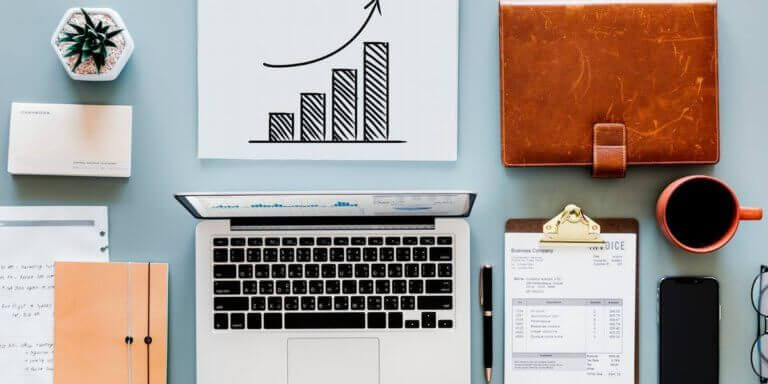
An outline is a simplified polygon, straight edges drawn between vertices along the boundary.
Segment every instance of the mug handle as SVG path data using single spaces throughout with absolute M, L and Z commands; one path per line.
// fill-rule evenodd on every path
M 763 217 L 763 211 L 761 208 L 741 207 L 739 210 L 739 220 L 761 220 Z

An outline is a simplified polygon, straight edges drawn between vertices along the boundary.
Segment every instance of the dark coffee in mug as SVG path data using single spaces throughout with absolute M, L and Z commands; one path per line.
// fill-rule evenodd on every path
M 670 196 L 666 212 L 666 218 L 669 230 L 676 239 L 689 247 L 698 248 L 706 247 L 714 244 L 721 240 L 731 230 L 738 215 L 738 204 L 735 200 L 733 195 L 726 186 L 714 180 L 701 178 L 690 180 L 681 185 Z

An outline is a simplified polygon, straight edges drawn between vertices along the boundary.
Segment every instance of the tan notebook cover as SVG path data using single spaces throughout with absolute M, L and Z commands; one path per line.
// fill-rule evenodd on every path
M 54 324 L 54 384 L 93 384 L 116 383 L 141 384 L 165 384 L 167 368 L 167 312 L 168 264 L 128 263 L 78 263 L 62 262 L 55 265 Z
M 503 163 L 507 166 L 593 166 L 611 176 L 621 175 L 626 165 L 675 164 L 710 164 L 719 161 L 717 13 L 716 0 L 661 0 L 657 1 L 601 0 L 500 0 L 501 137 Z

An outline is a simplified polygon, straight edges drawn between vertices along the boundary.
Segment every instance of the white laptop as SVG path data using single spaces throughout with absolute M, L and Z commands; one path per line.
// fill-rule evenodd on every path
M 202 384 L 285 384 L 445 384 L 470 382 L 470 230 L 464 218 L 469 215 L 476 195 L 465 192 L 304 192 L 300 193 L 180 194 L 175 197 L 199 220 L 196 232 L 196 309 L 197 383 Z

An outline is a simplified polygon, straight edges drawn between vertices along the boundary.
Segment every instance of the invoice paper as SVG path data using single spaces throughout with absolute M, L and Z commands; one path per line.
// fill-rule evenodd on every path
M 602 234 L 606 245 L 586 246 L 540 246 L 541 233 L 506 233 L 505 246 L 505 383 L 632 384 L 635 378 L 636 258 L 636 234 Z

